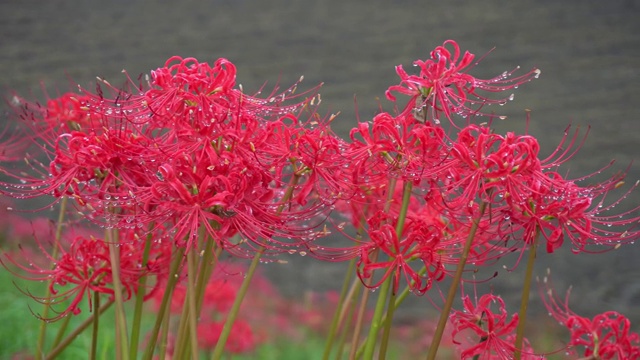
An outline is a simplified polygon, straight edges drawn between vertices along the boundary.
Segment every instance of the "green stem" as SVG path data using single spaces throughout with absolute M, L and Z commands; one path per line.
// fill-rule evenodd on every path
M 192 247 L 191 251 L 188 252 L 187 257 L 188 272 L 187 287 L 187 297 L 189 312 L 188 322 L 190 333 L 191 355 L 193 360 L 198 360 L 198 342 L 196 329 L 197 327 L 197 316 L 199 315 L 196 309 L 196 302 L 195 279 L 197 270 L 196 267 L 196 261 L 195 256 L 196 248 Z
M 396 298 L 396 294 L 394 290 L 392 290 L 390 299 L 389 300 L 389 304 L 386 315 L 381 319 L 384 329 L 382 340 L 380 347 L 380 351 L 379 360 L 385 360 L 388 346 L 391 329 L 391 326 L 394 312 L 396 308 L 395 304 Z M 388 319 L 390 321 L 385 321 Z
M 58 252 L 60 244 L 59 245 L 62 231 L 62 227 L 68 199 L 65 195 L 61 201 L 60 210 L 58 216 L 54 241 L 52 255 L 52 259 L 57 259 Z M 47 321 L 41 321 L 36 349 L 35 359 L 43 359 L 43 352 L 47 323 Z M 43 312 L 41 318 L 43 319 L 47 319 L 51 303 L 51 284 L 54 279 L 49 279 L 48 281 L 44 304 Z
M 189 315 L 190 307 L 188 306 L 189 300 L 188 298 L 189 294 L 187 292 L 187 296 L 184 299 L 184 303 L 182 307 L 182 311 L 180 315 L 177 330 L 175 333 L 176 334 L 176 338 L 174 342 L 174 348 L 173 355 L 179 358 L 184 359 L 188 358 L 187 351 L 188 353 L 188 348 L 185 344 L 190 334 L 190 329 L 188 324 L 189 320 Z
M 120 258 L 119 239 L 114 235 L 115 229 L 111 229 L 107 231 L 107 237 L 106 241 L 108 241 L 111 264 L 113 287 L 114 287 L 115 309 L 116 323 L 118 338 L 120 346 L 117 346 L 116 353 L 121 355 L 122 360 L 129 360 L 129 355 L 128 336 L 124 306 L 122 283 L 120 279 Z
M 139 342 L 141 321 L 143 309 L 142 308 L 146 291 L 146 285 L 147 277 L 146 274 L 141 276 L 138 281 L 138 287 L 136 295 L 136 300 L 134 310 L 134 315 L 132 327 L 130 347 L 129 351 L 130 359 L 137 359 L 138 347 Z M 152 242 L 152 233 L 149 233 L 146 238 L 141 265 L 142 269 L 146 269 L 151 248 Z
M 349 359 L 356 359 L 356 350 L 358 347 L 359 340 L 365 313 L 366 311 L 366 306 L 369 297 L 371 293 L 370 291 L 363 291 L 360 303 L 358 309 L 358 313 L 356 322 L 353 333 L 351 344 L 351 348 L 349 356 Z M 369 287 L 372 281 L 372 278 L 365 279 L 367 288 Z M 377 258 L 377 251 L 374 255 L 374 258 Z M 363 350 L 366 343 L 361 345 Z
M 212 360 L 219 360 L 222 356 L 224 349 L 243 300 L 261 257 L 264 251 L 264 247 L 260 247 L 256 253 L 252 261 L 234 301 L 226 320 L 219 338 L 211 357 Z
M 451 283 L 445 303 L 441 311 L 437 327 L 428 353 L 427 360 L 435 360 L 438 348 L 443 335 L 444 331 L 457 291 L 471 247 L 481 219 L 485 211 L 488 204 L 487 202 L 482 202 L 480 206 L 478 218 L 473 221 L 468 238 L 467 238 L 459 261 L 457 267 L 456 272 Z
M 371 293 L 370 291 L 364 291 L 359 306 L 358 315 L 354 329 L 351 343 L 351 347 L 349 355 L 349 359 L 360 358 L 361 355 L 367 342 L 365 337 L 365 342 L 359 346 L 360 334 L 362 327 L 368 299 Z M 395 192 L 394 190 L 396 186 L 397 180 L 396 178 L 391 178 L 387 187 L 387 197 L 385 202 L 384 211 L 386 214 L 390 210 Z M 372 256 L 372 262 L 376 262 L 379 253 L 376 248 Z M 365 285 L 368 290 L 372 282 L 373 278 L 371 277 L 365 280 Z
M 405 287 L 405 288 L 396 298 L 394 305 L 395 308 L 398 308 L 400 305 L 406 298 L 411 291 L 411 288 L 415 285 L 415 281 L 412 281 L 410 286 Z M 359 358 L 362 354 L 364 350 L 364 344 L 358 348 L 355 358 Z M 387 314 L 385 314 L 382 319 L 385 327 L 390 323 L 387 318 Z M 419 276 L 423 276 L 427 270 L 424 266 L 418 273 Z
M 221 251 L 221 247 L 214 251 L 213 247 L 216 242 L 212 239 L 207 239 L 204 231 L 201 231 L 200 238 L 204 239 L 205 247 L 199 270 L 197 277 L 197 283 L 195 287 L 195 314 L 199 317 L 203 303 L 205 290 L 213 270 L 215 262 Z M 180 320 L 178 333 L 180 337 L 188 336 L 191 332 L 186 320 L 189 319 L 189 306 L 185 306 Z M 178 341 L 181 346 L 177 346 L 174 352 L 174 356 L 185 359 L 190 356 L 190 348 L 186 346 L 183 341 Z
M 340 336 L 336 358 L 336 360 L 340 360 L 344 354 L 344 350 L 347 338 L 352 321 L 354 317 L 354 312 L 356 308 L 354 300 L 358 295 L 358 293 L 362 287 L 359 281 L 353 284 L 352 289 L 353 290 L 352 294 L 347 302 L 348 306 L 347 305 L 348 312 L 340 316 L 345 319 L 342 332 Z
M 341 291 L 340 298 L 339 302 L 334 314 L 329 332 L 327 338 L 323 355 L 323 360 L 328 360 L 330 355 L 333 344 L 334 339 L 338 328 L 338 324 L 341 317 L 342 310 L 348 293 L 353 272 L 355 268 L 356 260 L 352 259 L 349 264 L 349 267 L 346 274 Z M 355 279 L 356 282 L 359 279 Z
M 395 270 L 392 270 L 381 286 L 379 296 L 377 301 L 366 344 L 365 343 L 364 359 L 369 360 L 373 359 L 375 348 L 377 335 L 382 324 L 381 320 L 384 313 L 385 305 L 387 302 L 391 285 Z M 412 182 L 408 181 L 404 184 L 403 194 L 403 198 L 396 226 L 396 234 L 399 239 L 403 231 L 410 199 L 411 198 Z
M 229 336 L 243 300 L 261 257 L 265 250 L 265 246 L 260 246 L 255 255 L 247 272 L 243 281 L 228 315 L 217 343 L 211 356 L 212 360 L 219 360 L 222 355 Z M 277 214 L 280 214 L 284 209 L 286 205 L 292 198 L 295 188 L 302 176 L 296 173 L 291 179 L 286 191 L 281 199 L 281 203 L 277 209 Z
M 170 324 L 170 311 L 166 311 L 161 321 L 162 323 L 162 332 L 159 347 L 159 360 L 164 360 L 167 354 L 168 344 L 168 339 Z
M 196 291 L 197 296 L 196 299 L 196 308 L 198 315 L 200 313 L 204 299 L 204 294 L 218 257 L 222 251 L 221 247 L 214 249 L 215 241 L 210 238 L 205 238 L 205 247 L 203 257 L 201 262 L 200 269 L 197 280 L 198 280 Z
M 537 243 L 539 232 L 537 232 L 530 246 L 529 253 L 521 300 L 521 304 L 519 312 L 519 321 L 516 333 L 516 339 L 514 344 L 515 348 L 515 360 L 520 360 L 522 355 L 524 335 L 527 313 L 529 297 L 532 279 L 534 263 L 536 258 Z
M 53 360 L 81 333 L 90 325 L 94 322 L 95 315 L 87 319 L 82 323 L 72 332 L 63 340 L 49 353 L 43 358 L 46 360 Z M 103 314 L 114 302 L 114 300 L 110 300 L 105 304 L 97 311 L 99 316 Z
M 160 307 L 156 319 L 156 321 L 150 335 L 148 344 L 143 355 L 143 360 L 151 360 L 156 344 L 159 331 L 165 317 L 165 313 L 168 313 L 168 309 L 170 306 L 173 291 L 178 281 L 180 265 L 183 263 L 185 249 L 182 247 L 178 247 L 174 255 L 168 275 L 167 283 Z
M 99 319 L 100 315 L 99 311 L 94 311 L 93 318 L 94 318 L 93 322 L 92 343 L 91 341 L 90 360 L 96 360 L 96 355 L 98 338 L 99 324 Z M 94 292 L 94 297 L 93 304 L 95 310 L 99 310 L 100 298 L 100 292 Z

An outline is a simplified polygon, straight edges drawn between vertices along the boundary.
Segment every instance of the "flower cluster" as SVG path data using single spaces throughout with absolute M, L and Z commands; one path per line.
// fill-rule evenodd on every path
M 31 167 L 31 174 L 4 169 L 4 173 L 18 181 L 2 183 L 5 195 L 21 198 L 52 196 L 57 200 L 66 197 L 74 199 L 81 212 L 89 221 L 116 228 L 147 228 L 170 223 L 169 230 L 175 239 L 190 246 L 201 228 L 221 246 L 239 256 L 252 256 L 254 250 L 262 246 L 275 253 L 302 246 L 315 237 L 314 224 L 323 220 L 335 196 L 333 188 L 324 186 L 340 173 L 343 161 L 340 152 L 342 143 L 310 108 L 310 98 L 288 105 L 282 104 L 297 97 L 294 87 L 265 99 L 247 95 L 235 87 L 235 67 L 228 60 L 220 59 L 212 66 L 194 59 L 173 57 L 164 66 L 152 72 L 147 88 L 130 85 L 130 89 L 116 89 L 104 80 L 96 95 L 81 89 L 80 94 L 70 93 L 48 101 L 46 107 L 39 107 L 22 99 L 18 100 L 24 125 L 33 131 L 34 147 L 41 154 L 29 153 L 25 159 Z M 236 234 L 241 234 L 241 241 L 229 240 Z M 114 96 L 108 98 L 104 85 Z M 306 126 L 312 120 L 317 126 Z

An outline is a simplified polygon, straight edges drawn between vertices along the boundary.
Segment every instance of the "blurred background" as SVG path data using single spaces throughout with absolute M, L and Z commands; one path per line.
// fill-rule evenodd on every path
M 470 74 L 487 79 L 519 65 L 524 72 L 536 66 L 543 70 L 539 79 L 517 89 L 515 100 L 500 110 L 509 117 L 496 125 L 499 131 L 524 131 L 525 109 L 533 110 L 529 131 L 540 139 L 543 154 L 549 154 L 559 142 L 568 124 L 592 129 L 581 153 L 569 163 L 572 177 L 590 173 L 616 159 L 611 173 L 625 170 L 631 164 L 625 189 L 640 178 L 639 147 L 640 133 L 640 0 L 589 1 L 585 0 L 461 1 L 427 1 L 423 0 L 367 1 L 218 0 L 208 1 L 113 1 L 4 1 L 0 2 L 0 90 L 6 99 L 15 91 L 26 97 L 44 99 L 41 84 L 53 95 L 72 89 L 72 81 L 91 88 L 97 75 L 115 84 L 124 80 L 120 70 L 125 69 L 134 77 L 163 65 L 170 56 L 195 57 L 204 62 L 226 57 L 237 65 L 239 82 L 249 94 L 267 82 L 267 89 L 279 83 L 286 88 L 304 74 L 304 90 L 322 82 L 323 111 L 341 113 L 333 128 L 344 136 L 355 123 L 354 95 L 362 122 L 371 118 L 387 87 L 398 82 L 393 66 L 403 64 L 408 70 L 415 59 L 426 59 L 433 48 L 448 39 L 456 39 L 462 47 L 479 56 L 492 52 Z M 585 314 L 614 309 L 634 319 L 637 331 L 640 315 L 640 246 L 628 246 L 605 254 L 541 253 L 535 271 L 542 276 L 548 266 L 553 270 L 556 289 L 561 294 L 572 284 L 572 309 Z M 287 264 L 267 264 L 264 269 L 286 295 L 338 288 L 345 268 L 344 264 L 328 264 L 294 255 Z M 505 297 L 518 299 L 522 276 L 500 269 L 500 277 L 488 285 Z M 432 306 L 427 299 L 414 298 L 405 317 L 418 316 Z M 639 190 L 617 208 L 621 212 L 640 203 Z M 532 309 L 541 309 L 534 293 Z M 4 102 L 0 107 L 5 120 L 8 108 Z M 510 268 L 515 259 L 503 263 Z

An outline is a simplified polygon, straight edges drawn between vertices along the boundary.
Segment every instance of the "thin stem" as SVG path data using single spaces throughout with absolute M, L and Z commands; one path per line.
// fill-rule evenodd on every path
M 471 247 L 481 219 L 487 207 L 488 203 L 483 201 L 480 206 L 478 218 L 474 219 L 470 231 L 468 238 L 467 238 L 451 284 L 448 293 L 445 303 L 441 311 L 437 327 L 428 353 L 427 360 L 435 360 L 438 348 L 443 335 L 444 331 L 457 291 Z
M 383 324 L 384 330 L 381 343 L 380 348 L 379 360 L 385 360 L 388 346 L 391 329 L 391 326 L 394 312 L 396 308 L 395 304 L 396 298 L 395 290 L 392 290 L 388 308 L 386 313 L 381 320 Z M 385 321 L 388 319 L 390 321 Z
M 201 311 L 202 305 L 206 288 L 213 271 L 216 261 L 222 250 L 222 247 L 219 247 L 214 250 L 215 241 L 212 239 L 206 239 L 203 231 L 200 235 L 205 240 L 205 247 L 200 264 L 195 291 L 196 310 L 195 313 L 199 318 Z M 188 306 L 184 307 L 187 311 L 183 313 L 180 321 L 178 335 L 186 334 L 187 336 L 191 332 L 185 321 L 182 320 L 189 317 Z M 183 345 L 181 352 L 174 351 L 174 356 L 181 353 L 180 358 L 188 358 L 190 351 L 189 347 Z
M 128 337 L 124 305 L 122 284 L 120 278 L 120 258 L 119 239 L 114 235 L 115 229 L 111 229 L 107 231 L 107 240 L 109 247 L 110 258 L 111 262 L 112 278 L 114 290 L 116 323 L 118 338 L 120 346 L 117 346 L 116 353 L 121 355 L 122 360 L 129 360 L 128 343 Z
M 356 358 L 356 352 L 358 347 L 359 339 L 362 327 L 364 316 L 366 310 L 366 306 L 369 297 L 371 293 L 370 291 L 364 291 L 359 305 L 358 315 L 354 329 L 351 344 L 352 344 L 349 356 L 349 359 L 352 360 Z M 367 288 L 371 284 L 372 278 L 366 279 L 367 285 L 366 283 Z M 377 257 L 378 252 L 376 251 L 373 256 L 374 256 L 374 262 Z M 364 343 L 362 348 L 364 350 Z
M 199 317 L 201 312 L 202 304 L 204 300 L 204 294 L 215 265 L 217 259 L 221 252 L 222 248 L 220 247 L 214 250 L 215 240 L 207 238 L 203 227 L 201 228 L 200 237 L 204 243 L 205 248 L 203 251 L 195 289 L 195 309 L 196 307 L 195 314 Z M 189 316 L 189 307 L 185 305 L 185 310 L 180 319 L 178 334 L 182 337 L 182 335 L 188 336 L 191 332 L 190 327 L 187 326 L 186 320 Z M 185 359 L 190 356 L 190 348 L 182 344 L 180 353 L 176 350 L 173 354 Z
M 327 340 L 324 351 L 322 360 L 328 360 L 330 355 L 338 325 L 347 295 L 353 272 L 355 268 L 356 259 L 352 259 L 349 264 L 348 270 L 344 279 L 339 302 L 334 314 L 329 332 L 327 336 Z
M 165 317 L 165 313 L 168 313 L 168 309 L 170 306 L 170 300 L 172 296 L 174 288 L 178 281 L 181 262 L 182 264 L 185 249 L 182 247 L 178 247 L 174 256 L 168 276 L 167 283 L 160 307 L 157 316 L 156 321 L 150 335 L 148 343 L 143 356 L 143 359 L 147 360 L 151 360 L 155 347 L 159 331 Z
M 170 324 L 170 311 L 166 311 L 161 321 L 162 323 L 162 331 L 159 348 L 159 360 L 164 360 L 167 354 L 168 344 L 168 339 Z
M 222 355 L 229 336 L 243 300 L 261 257 L 265 250 L 265 246 L 259 246 L 255 255 L 247 272 L 228 315 L 217 343 L 212 354 L 212 360 L 219 360 Z M 295 174 L 291 179 L 286 191 L 283 196 L 280 204 L 277 209 L 277 214 L 280 214 L 284 210 L 286 203 L 290 201 L 293 195 L 295 188 L 301 177 L 301 175 Z
M 190 307 L 188 305 L 189 301 L 188 297 L 189 295 L 187 292 L 187 295 L 184 299 L 184 303 L 182 307 L 182 311 L 180 315 L 179 320 L 178 326 L 176 334 L 176 338 L 174 342 L 174 349 L 173 354 L 179 358 L 184 359 L 188 358 L 187 351 L 188 353 L 188 348 L 185 344 L 190 334 L 190 328 L 188 324 L 189 318 Z
M 346 319 L 342 325 L 342 330 L 339 342 L 336 356 L 336 360 L 341 360 L 344 353 L 344 349 L 349 332 L 348 331 L 351 327 L 352 321 L 354 317 L 354 312 L 356 308 L 354 298 L 358 296 L 358 293 L 362 287 L 360 282 L 353 284 L 352 289 L 352 294 L 347 302 L 348 305 L 346 309 L 349 311 L 340 317 Z
M 221 333 L 211 358 L 213 360 L 219 360 L 222 356 L 225 346 L 240 308 L 258 264 L 261 257 L 265 249 L 262 246 L 256 253 L 252 261 L 234 301 L 224 325 Z
M 384 309 L 391 285 L 393 274 L 391 274 L 385 280 L 378 290 L 380 290 L 370 327 L 368 336 L 366 340 L 363 359 L 367 360 L 371 360 L 373 359 L 378 331 L 381 329 L 381 319 L 384 313 Z
M 371 293 L 370 291 L 364 291 L 360 302 L 358 314 L 352 338 L 351 349 L 349 355 L 349 359 L 352 360 L 359 358 L 364 350 L 364 346 L 368 343 L 367 338 L 365 338 L 365 343 L 358 347 L 359 339 L 368 300 Z M 387 190 L 387 196 L 384 209 L 385 214 L 389 211 L 393 198 L 395 186 L 397 181 L 396 178 L 390 178 Z M 371 257 L 373 262 L 377 261 L 379 251 L 376 249 Z M 374 278 L 370 277 L 365 280 L 367 289 L 371 284 Z
M 61 201 L 60 210 L 58 216 L 54 241 L 52 255 L 53 260 L 57 258 L 62 230 L 62 226 L 66 209 L 68 199 L 65 195 Z M 42 321 L 40 325 L 35 357 L 37 359 L 43 359 L 43 350 L 47 325 L 48 321 Z M 51 282 L 54 280 L 49 278 L 46 292 L 43 311 L 41 318 L 47 319 L 51 303 Z
M 130 347 L 129 351 L 130 355 L 130 359 L 137 359 L 142 313 L 142 308 L 146 291 L 146 285 L 147 277 L 146 274 L 141 276 L 138 281 L 138 286 L 134 311 L 134 315 L 132 327 Z M 141 265 L 142 269 L 146 269 L 151 248 L 152 242 L 152 233 L 150 232 L 146 238 Z
M 82 323 L 62 341 L 49 353 L 43 358 L 46 360 L 53 360 L 81 333 L 89 326 L 94 322 L 94 316 L 87 319 Z M 102 306 L 98 311 L 98 316 L 102 315 L 114 302 L 111 298 L 107 303 Z
M 377 335 L 382 324 L 381 320 L 384 313 L 385 304 L 387 303 L 387 297 L 389 297 L 389 289 L 390 289 L 395 270 L 393 270 L 385 280 L 380 287 L 380 290 L 369 332 L 364 352 L 364 359 L 368 360 L 373 359 L 375 348 Z M 396 226 L 396 235 L 400 237 L 404 228 L 410 197 L 411 199 L 412 182 L 408 181 L 404 184 L 403 194 L 403 198 Z
M 537 232 L 529 249 L 530 253 L 529 254 L 523 287 L 522 291 L 521 304 L 519 312 L 519 321 L 516 333 L 516 339 L 514 344 L 515 348 L 515 360 L 520 360 L 522 356 L 522 352 L 528 305 L 530 291 L 532 279 L 534 263 L 536 258 L 537 243 L 539 232 Z
M 412 281 L 410 287 L 409 285 L 401 292 L 399 296 L 397 296 L 394 303 L 394 308 L 398 308 L 400 305 L 406 298 L 410 292 L 414 284 L 415 286 L 415 281 Z M 359 358 L 364 350 L 364 343 L 357 351 L 355 358 Z M 387 318 L 387 314 L 385 314 L 382 319 L 385 327 L 390 323 Z M 418 273 L 419 276 L 423 276 L 427 270 L 424 266 Z
M 204 253 L 201 261 L 200 270 L 197 278 L 198 282 L 196 287 L 197 301 L 196 305 L 197 313 L 200 314 L 206 288 L 217 260 L 222 251 L 222 247 L 218 247 L 214 249 L 215 242 L 214 239 L 204 237 L 205 245 Z
M 192 247 L 191 251 L 188 252 L 187 257 L 188 272 L 187 287 L 187 298 L 189 311 L 188 312 L 188 322 L 190 333 L 190 339 L 192 359 L 197 360 L 198 358 L 198 342 L 196 334 L 197 322 L 197 318 L 198 314 L 196 308 L 196 294 L 195 290 L 196 264 L 195 256 L 196 248 Z
M 96 360 L 96 355 L 98 339 L 99 323 L 99 319 L 100 315 L 99 311 L 94 311 L 93 318 L 94 318 L 93 322 L 93 326 L 91 346 L 90 354 L 89 358 L 92 360 Z M 95 306 L 95 309 L 98 310 L 100 302 L 100 292 L 94 292 L 93 306 Z

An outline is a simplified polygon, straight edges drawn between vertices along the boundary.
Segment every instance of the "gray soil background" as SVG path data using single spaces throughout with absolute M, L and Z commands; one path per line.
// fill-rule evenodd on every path
M 401 63 L 408 69 L 414 60 L 427 58 L 430 50 L 447 39 L 456 39 L 462 47 L 480 56 L 495 48 L 471 74 L 481 78 L 489 78 L 520 65 L 524 71 L 536 66 L 543 70 L 539 79 L 517 89 L 514 101 L 496 110 L 508 115 L 509 119 L 496 124 L 497 132 L 524 131 L 524 109 L 532 109 L 531 133 L 539 138 L 544 156 L 552 151 L 569 123 L 592 130 L 583 150 L 567 166 L 573 178 L 590 173 L 616 159 L 611 173 L 630 167 L 626 188 L 640 178 L 639 150 L 640 125 L 640 0 L 589 1 L 585 0 L 461 1 L 374 0 L 370 1 L 215 0 L 211 1 L 115 1 L 4 1 L 0 3 L 0 90 L 7 99 L 13 91 L 42 99 L 41 80 L 52 94 L 70 89 L 70 80 L 90 87 L 97 75 L 118 84 L 123 78 L 120 72 L 125 68 L 134 77 L 163 65 L 170 56 L 196 57 L 201 61 L 213 61 L 219 57 L 229 58 L 238 68 L 238 81 L 251 93 L 265 82 L 287 86 L 304 74 L 307 89 L 323 81 L 323 110 L 342 113 L 333 126 L 343 137 L 355 123 L 353 95 L 357 95 L 360 119 L 367 120 L 376 112 L 377 97 L 382 98 L 387 87 L 398 82 L 393 67 Z M 632 245 L 602 255 L 572 254 L 567 250 L 548 255 L 542 247 L 535 273 L 541 275 L 551 266 L 558 292 L 573 284 L 571 307 L 586 314 L 615 309 L 634 319 L 637 331 L 640 313 L 640 245 Z M 287 296 L 339 287 L 346 264 L 326 264 L 293 254 L 286 264 L 265 264 L 264 269 Z M 522 269 L 511 274 L 499 267 L 501 275 L 489 285 L 508 299 L 517 299 Z M 640 189 L 615 209 L 628 210 L 640 202 Z M 416 298 L 409 305 L 420 314 L 431 306 L 426 298 Z M 5 119 L 8 107 L 2 103 L 0 109 Z M 541 305 L 533 294 L 533 310 Z M 511 267 L 513 259 L 503 262 Z

